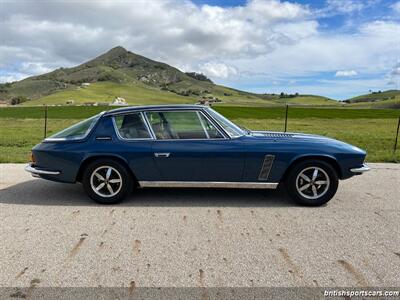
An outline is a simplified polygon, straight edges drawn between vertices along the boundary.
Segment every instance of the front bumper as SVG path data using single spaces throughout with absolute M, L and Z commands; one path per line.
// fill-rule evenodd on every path
M 28 164 L 25 168 L 25 171 L 32 173 L 33 176 L 48 175 L 59 175 L 61 171 L 43 169 L 37 167 L 32 164 Z
M 365 164 L 364 163 L 361 167 L 355 168 L 350 169 L 351 172 L 356 174 L 360 174 L 366 172 L 370 170 L 370 167 Z

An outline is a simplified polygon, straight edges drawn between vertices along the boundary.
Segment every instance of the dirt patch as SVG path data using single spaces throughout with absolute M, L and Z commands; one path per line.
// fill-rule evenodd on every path
M 355 267 L 348 262 L 344 260 L 338 260 L 337 262 L 349 273 L 350 273 L 355 280 L 356 280 L 358 285 L 363 286 L 368 286 L 368 285 L 365 278 L 364 277 Z

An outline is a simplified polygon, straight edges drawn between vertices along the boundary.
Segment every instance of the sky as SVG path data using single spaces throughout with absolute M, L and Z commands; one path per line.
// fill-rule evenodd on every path
M 121 46 L 133 52 L 174 66 L 183 71 L 192 71 L 204 73 L 216 83 L 243 90 L 261 93 L 288 93 L 317 94 L 340 100 L 374 91 L 400 88 L 400 0 L 304 0 L 290 1 L 268 0 L 152 0 L 120 1 L 116 0 L 92 1 L 38 1 L 0 0 L 0 82 L 11 82 L 35 75 L 45 73 L 60 67 L 70 67 L 80 64 L 101 54 L 116 46 Z

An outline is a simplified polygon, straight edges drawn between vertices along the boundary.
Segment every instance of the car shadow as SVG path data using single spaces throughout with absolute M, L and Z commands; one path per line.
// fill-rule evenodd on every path
M 283 188 L 275 190 L 247 189 L 201 189 L 193 188 L 189 189 L 185 188 L 147 188 L 145 189 L 137 189 L 126 199 L 121 203 L 116 205 L 122 206 L 143 207 L 209 207 L 280 207 L 297 206 L 289 198 Z M 33 179 L 0 190 L 0 203 L 8 204 L 29 205 L 72 206 L 101 206 L 87 197 L 82 188 L 81 184 L 65 184 Z

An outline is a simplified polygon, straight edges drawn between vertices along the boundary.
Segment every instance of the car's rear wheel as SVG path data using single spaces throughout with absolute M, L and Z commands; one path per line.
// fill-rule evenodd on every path
M 325 204 L 331 199 L 332 199 L 336 192 L 338 187 L 338 176 L 334 167 L 330 164 L 321 160 L 305 160 L 307 161 L 302 161 L 294 165 L 290 170 L 285 182 L 286 187 L 289 194 L 293 200 L 302 205 L 311 206 L 319 206 Z
M 109 159 L 98 159 L 89 164 L 85 169 L 83 174 L 82 181 L 83 187 L 88 196 L 97 202 L 103 204 L 114 204 L 121 201 L 132 191 L 133 183 L 132 177 L 126 167 L 122 164 L 115 160 Z

